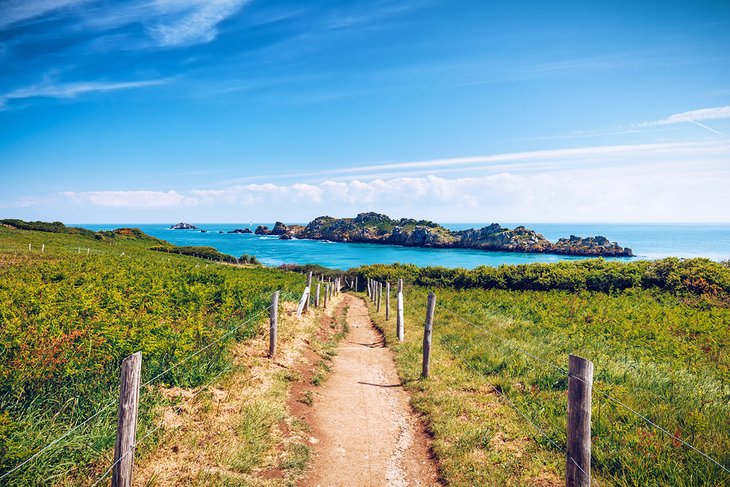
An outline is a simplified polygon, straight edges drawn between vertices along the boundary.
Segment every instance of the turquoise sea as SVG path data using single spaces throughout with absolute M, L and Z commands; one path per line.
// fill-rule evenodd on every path
M 273 228 L 273 223 L 217 224 L 195 224 L 208 233 L 191 230 L 169 230 L 171 223 L 159 224 L 76 224 L 94 230 L 107 230 L 126 226 L 139 228 L 149 234 L 177 245 L 190 245 L 211 246 L 222 252 L 238 257 L 244 254 L 254 255 L 265 265 L 276 266 L 286 263 L 317 264 L 333 268 L 346 269 L 366 264 L 402 262 L 422 266 L 433 265 L 472 268 L 482 265 L 518 264 L 536 262 L 554 262 L 579 258 L 544 254 L 529 254 L 505 252 L 488 252 L 464 249 L 431 249 L 369 244 L 340 243 L 304 240 L 280 240 L 276 237 L 247 234 L 229 234 L 224 232 L 238 228 L 249 228 L 253 231 L 260 224 Z M 591 224 L 523 223 L 526 227 L 536 230 L 552 241 L 571 235 L 588 236 L 603 235 L 625 247 L 631 247 L 637 259 L 655 259 L 669 256 L 686 257 L 704 257 L 719 261 L 730 259 L 730 223 L 716 224 Z M 442 224 L 454 230 L 486 226 L 481 223 Z M 506 223 L 502 225 L 512 228 L 520 224 Z

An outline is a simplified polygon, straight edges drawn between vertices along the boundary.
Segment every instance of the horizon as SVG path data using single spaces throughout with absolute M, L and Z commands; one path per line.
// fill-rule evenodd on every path
M 487 221 L 582 224 L 728 224 L 730 173 L 730 3 L 682 0 L 657 8 L 623 0 L 609 5 L 589 5 L 573 0 L 548 5 L 535 0 L 517 5 L 483 2 L 431 0 L 414 4 L 396 0 L 334 2 L 226 0 L 199 1 L 11 0 L 0 5 L 0 113 L 0 178 L 4 183 L 0 214 L 24 220 L 162 222 L 224 220 L 295 221 L 304 222 L 323 214 L 356 215 L 363 206 L 378 212 L 451 223 Z

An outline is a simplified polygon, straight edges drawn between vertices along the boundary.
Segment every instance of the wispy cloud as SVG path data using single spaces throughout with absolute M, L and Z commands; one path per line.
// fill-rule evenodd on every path
M 719 107 L 715 107 L 695 110 L 674 114 L 653 123 L 659 125 L 664 125 L 685 122 L 692 122 L 708 120 L 723 119 L 730 118 L 730 106 L 721 106 Z
M 135 0 L 110 4 L 97 0 L 11 0 L 5 5 L 0 5 L 0 30 L 31 20 L 42 20 L 47 17 L 65 15 L 68 21 L 67 28 L 74 31 L 88 31 L 94 34 L 102 33 L 128 26 L 141 25 L 145 28 L 139 32 L 144 32 L 160 47 L 182 46 L 210 42 L 218 36 L 218 24 L 241 10 L 250 0 Z M 138 47 L 153 47 L 149 41 L 133 43 Z M 73 8 L 83 4 L 83 8 Z
M 65 192 L 59 193 L 62 197 L 78 204 L 88 204 L 93 206 L 117 208 L 139 209 L 160 208 L 165 208 L 196 205 L 197 201 L 191 198 L 184 196 L 176 191 L 156 191 L 134 190 L 132 191 L 103 191 L 81 192 Z
M 271 220 L 285 218 L 289 221 L 306 221 L 321 214 L 349 216 L 365 209 L 385 212 L 395 216 L 421 217 L 443 221 L 453 221 L 456 214 L 463 221 L 646 221 L 721 221 L 727 218 L 723 210 L 730 204 L 730 194 L 722 189 L 730 185 L 730 177 L 726 172 L 712 175 L 698 173 L 688 166 L 667 167 L 661 163 L 648 167 L 631 167 L 619 173 L 609 168 L 597 168 L 584 172 L 519 174 L 507 171 L 487 176 L 447 178 L 434 175 L 342 181 L 326 179 L 316 183 L 266 184 L 246 184 L 208 190 L 172 191 L 110 191 L 61 193 L 62 198 L 80 205 L 136 210 L 142 219 L 150 210 L 161 210 L 155 215 L 179 215 L 179 208 L 185 208 L 186 217 L 203 221 L 218 220 L 241 221 L 241 213 L 256 219 Z
M 98 92 L 108 92 L 113 91 L 148 87 L 161 85 L 169 82 L 169 79 L 159 79 L 155 80 L 150 80 L 119 82 L 81 82 L 54 84 L 52 83 L 45 83 L 22 88 L 0 95 L 0 110 L 8 109 L 8 101 L 42 97 L 45 98 L 72 98 L 84 94 Z
M 0 5 L 0 29 L 3 29 L 14 24 L 25 21 L 38 18 L 51 13 L 56 12 L 75 5 L 89 2 L 89 0 L 9 0 Z
M 159 0 L 155 3 L 164 18 L 148 30 L 161 46 L 177 46 L 209 42 L 216 38 L 218 34 L 217 26 L 222 21 L 237 12 L 250 1 L 248 0 L 189 0 L 185 1 L 173 0 Z
M 507 153 L 499 154 L 424 160 L 408 162 L 376 164 L 319 171 L 318 174 L 337 175 L 373 172 L 378 171 L 408 170 L 423 169 L 428 170 L 461 167 L 473 167 L 477 165 L 495 164 L 494 169 L 503 169 L 505 164 L 537 162 L 524 167 L 538 169 L 543 163 L 564 162 L 571 160 L 578 160 L 587 166 L 593 162 L 618 159 L 630 161 L 635 164 L 639 162 L 641 157 L 656 156 L 697 154 L 710 152 L 727 154 L 730 147 L 724 142 L 695 142 L 616 145 L 584 147 Z
M 663 119 L 641 123 L 639 126 L 643 127 L 652 126 L 669 125 L 687 122 L 692 123 L 718 135 L 726 135 L 702 123 L 702 121 L 713 120 L 726 119 L 730 118 L 730 106 L 720 106 L 694 110 L 673 114 Z

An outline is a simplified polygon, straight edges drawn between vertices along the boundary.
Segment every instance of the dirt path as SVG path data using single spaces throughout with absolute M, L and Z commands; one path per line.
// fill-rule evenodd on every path
M 310 473 L 299 485 L 306 486 L 379 486 L 438 485 L 436 467 L 429 454 L 428 440 L 418 419 L 414 416 L 408 403 L 408 398 L 399 381 L 390 351 L 384 345 L 381 336 L 374 330 L 365 304 L 361 299 L 347 295 L 343 298 L 349 307 L 347 318 L 351 333 L 340 343 L 331 375 L 316 398 L 314 404 L 312 444 L 314 456 Z

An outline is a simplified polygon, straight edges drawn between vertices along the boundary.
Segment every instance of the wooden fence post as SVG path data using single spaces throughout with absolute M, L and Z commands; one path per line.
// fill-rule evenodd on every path
M 385 294 L 386 298 L 385 319 L 387 321 L 389 320 L 390 310 L 390 283 L 386 281 L 386 290 Z
M 428 378 L 430 373 L 430 357 L 432 338 L 432 332 L 434 312 L 435 311 L 436 297 L 434 293 L 430 292 L 428 296 L 428 301 L 427 305 L 426 318 L 424 326 L 423 345 L 422 378 Z
M 324 308 L 326 309 L 328 304 L 329 286 L 329 284 L 325 283 L 324 294 L 323 292 Z
M 296 314 L 297 318 L 301 317 L 302 312 L 307 308 L 307 304 L 309 300 L 310 294 L 310 289 L 307 285 L 304 290 L 298 306 Z
M 376 289 L 377 289 L 376 306 L 376 310 L 379 314 L 381 308 L 382 290 L 382 283 L 378 282 L 377 281 Z
M 270 317 L 270 331 L 269 335 L 270 340 L 269 347 L 269 357 L 273 358 L 276 354 L 278 326 L 278 303 L 280 292 L 278 289 L 276 292 L 272 294 L 271 300 Z
M 316 290 L 315 307 L 319 308 L 320 306 L 320 281 L 318 281 L 317 284 Z
M 591 396 L 593 376 L 593 362 L 574 355 L 569 355 L 567 430 L 566 486 L 567 487 L 590 487 L 591 455 Z
M 356 274 L 354 282 L 354 291 L 357 292 L 358 292 L 358 277 Z
M 136 429 L 138 410 L 140 381 L 142 357 L 141 352 L 137 352 L 123 360 L 121 365 L 120 384 L 120 394 L 117 429 L 114 456 L 114 465 L 112 471 L 112 487 L 131 487 L 134 458 L 134 451 L 136 440 Z
M 312 277 L 312 273 L 311 270 L 308 274 L 307 279 L 307 289 L 311 290 Z M 305 300 L 303 311 L 305 312 L 308 310 L 309 306 L 309 300 L 310 296 L 308 295 L 306 301 Z M 312 294 L 310 293 L 312 292 L 308 293 L 308 294 Z
M 397 319 L 396 328 L 398 340 L 402 342 L 404 339 L 404 316 L 403 289 L 403 283 L 402 279 L 398 279 L 397 309 Z

